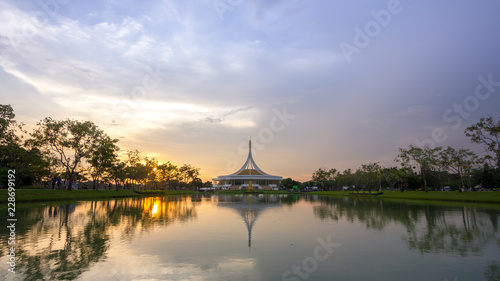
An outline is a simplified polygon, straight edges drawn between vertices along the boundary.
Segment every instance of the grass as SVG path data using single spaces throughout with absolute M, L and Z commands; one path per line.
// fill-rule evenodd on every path
M 457 207 L 461 208 L 465 207 L 470 208 L 475 208 L 493 210 L 500 211 L 500 204 L 486 203 L 478 202 L 456 201 L 428 200 L 406 199 L 388 198 L 383 199 L 383 201 L 389 203 L 402 203 L 408 205 L 438 206 L 439 207 Z
M 317 191 L 313 192 L 304 193 L 307 194 L 319 195 L 332 196 L 340 196 L 340 197 L 344 196 L 348 197 L 351 192 L 347 191 Z M 298 193 L 301 194 L 303 193 Z
M 407 191 L 403 192 L 395 191 L 384 191 L 383 194 L 377 195 L 376 198 L 389 199 L 400 199 L 423 200 L 448 201 L 463 202 L 470 202 L 493 203 L 500 203 L 500 192 L 489 191 L 485 192 L 463 192 L 461 193 L 457 191 L 432 191 L 428 192 L 420 191 Z M 310 194 L 314 194 L 332 196 L 349 196 L 351 192 L 341 191 L 323 191 L 321 192 L 314 192 Z
M 117 191 L 113 190 L 75 190 L 71 191 L 63 190 L 28 189 L 17 189 L 15 192 L 15 202 L 32 202 L 45 201 L 68 200 L 89 200 L 111 198 L 116 198 L 160 195 L 179 195 L 194 194 L 197 192 L 189 191 L 141 191 L 138 193 L 131 190 L 121 190 Z M 8 202 L 8 195 L 7 190 L 0 190 L 0 203 L 4 203 Z
M 29 202 L 44 201 L 67 200 L 86 200 L 127 197 L 142 196 L 175 195 L 182 195 L 199 194 L 199 192 L 191 191 L 158 191 L 160 190 L 145 191 L 119 190 L 120 191 L 108 190 L 72 190 L 74 191 L 60 190 L 30 189 L 17 189 L 15 193 L 16 202 Z M 312 194 L 328 196 L 358 196 L 369 195 L 383 199 L 427 200 L 436 201 L 465 202 L 494 203 L 500 203 L 500 192 L 466 192 L 450 191 L 446 192 L 438 191 L 431 191 L 426 193 L 422 191 L 407 191 L 403 192 L 395 191 L 385 191 L 381 194 L 375 195 L 379 192 L 367 193 L 354 193 L 346 191 L 320 191 L 318 192 L 310 192 L 306 194 Z M 214 194 L 224 195 L 243 194 L 250 194 L 243 190 L 227 190 L 214 192 Z M 260 194 L 291 194 L 287 191 L 262 190 L 254 190 Z M 0 190 L 0 203 L 8 202 L 8 195 L 7 190 Z
M 127 197 L 140 196 L 140 195 L 130 190 L 122 190 L 118 191 L 102 190 L 98 191 L 94 190 L 75 190 L 71 191 L 63 190 L 28 189 L 19 189 L 15 191 L 15 202 L 30 202 L 43 201 L 66 200 L 84 200 L 93 199 L 112 198 Z M 3 203 L 8 201 L 8 195 L 7 190 L 0 190 L 0 202 Z
M 281 190 L 250 190 L 252 191 L 244 190 L 223 190 L 221 191 L 216 191 L 215 194 L 222 195 L 242 194 L 290 194 L 290 192 Z
M 196 194 L 198 193 L 194 191 L 180 190 L 179 191 L 173 190 L 167 190 L 169 191 L 161 190 L 136 190 L 135 193 L 143 195 L 187 195 Z

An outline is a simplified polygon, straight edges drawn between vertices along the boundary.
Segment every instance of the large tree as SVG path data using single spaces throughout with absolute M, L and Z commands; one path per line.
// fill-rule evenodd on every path
M 427 192 L 427 184 L 429 173 L 435 167 L 437 159 L 437 154 L 441 147 L 431 148 L 427 146 L 423 148 L 418 147 L 410 145 L 408 149 L 399 148 L 400 153 L 395 160 L 397 162 L 401 162 L 402 167 L 409 167 L 413 168 L 415 164 L 418 165 L 418 169 L 423 181 L 425 192 Z
M 119 148 L 116 144 L 118 141 L 117 139 L 113 139 L 105 134 L 101 134 L 98 140 L 94 143 L 92 148 L 89 154 L 89 159 L 87 160 L 91 166 L 90 165 L 89 172 L 92 177 L 93 181 L 93 190 L 96 186 L 96 181 L 101 178 L 106 171 L 109 171 L 117 160 Z
M 121 181 L 123 184 L 127 176 L 126 172 L 127 172 L 126 168 L 126 164 L 124 162 L 116 161 L 111 166 L 107 168 L 107 174 L 109 179 L 114 181 L 115 185 L 115 189 L 118 190 L 118 185 Z
M 362 176 L 362 180 L 366 185 L 367 186 L 369 191 L 371 192 L 372 188 L 376 185 L 378 185 L 379 189 L 379 191 L 381 191 L 382 169 L 378 162 L 373 162 L 375 163 L 363 164 L 359 170 L 361 171 Z
M 450 171 L 458 175 L 459 179 L 459 183 L 461 188 L 465 188 L 465 180 L 467 180 L 467 184 L 470 189 L 470 173 L 471 169 L 481 163 L 481 159 L 478 158 L 473 152 L 468 149 L 461 148 L 457 149 L 448 146 L 446 149 L 440 151 L 437 163 L 441 166 L 446 170 Z
M 493 117 L 490 116 L 486 118 L 481 118 L 479 122 L 465 129 L 466 136 L 470 137 L 472 142 L 484 145 L 485 150 L 490 154 L 484 158 L 492 162 L 490 166 L 495 167 L 495 173 L 498 180 L 500 180 L 500 117 L 497 122 Z
M 172 180 L 177 179 L 179 173 L 178 168 L 176 165 L 174 165 L 168 161 L 167 162 L 162 164 L 158 166 L 158 172 L 159 178 L 161 181 L 166 183 L 166 187 L 170 190 L 170 185 Z
M 83 159 L 91 157 L 92 150 L 99 146 L 99 140 L 103 138 L 104 132 L 97 127 L 93 122 L 73 120 L 68 119 L 64 120 L 56 120 L 48 117 L 37 123 L 37 127 L 31 135 L 34 144 L 46 147 L 58 156 L 60 162 L 66 171 L 66 176 L 69 183 L 68 190 L 71 191 L 71 184 L 76 175 L 76 169 L 81 163 Z
M 312 181 L 319 185 L 319 186 L 323 188 L 328 186 L 326 185 L 333 185 L 333 182 L 337 173 L 337 170 L 333 168 L 334 169 L 328 169 L 324 167 L 321 167 L 313 172 L 312 179 Z
M 26 133 L 23 128 L 23 124 L 19 124 L 14 120 L 15 116 L 13 108 L 9 105 L 0 105 L 0 181 L 6 185 L 7 170 L 14 170 L 16 175 L 15 180 L 15 184 L 18 188 L 23 185 L 30 185 L 48 175 L 54 161 L 47 152 L 37 147 L 23 141 L 23 135 Z
M 9 105 L 4 105 L 0 104 L 0 145 L 4 145 L 16 143 L 20 141 L 18 136 L 16 134 L 16 130 L 18 126 L 16 121 L 14 120 L 15 116 L 13 108 Z

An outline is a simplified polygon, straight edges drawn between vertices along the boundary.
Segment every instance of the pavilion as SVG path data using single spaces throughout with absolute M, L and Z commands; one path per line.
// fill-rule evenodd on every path
M 238 189 L 265 189 L 269 190 L 277 188 L 283 178 L 279 176 L 270 175 L 264 172 L 258 167 L 253 159 L 252 155 L 251 144 L 251 139 L 249 142 L 249 151 L 247 159 L 243 166 L 239 170 L 232 174 L 228 175 L 218 176 L 217 178 L 213 178 L 214 183 L 214 187 L 225 189 L 229 189 L 233 190 Z

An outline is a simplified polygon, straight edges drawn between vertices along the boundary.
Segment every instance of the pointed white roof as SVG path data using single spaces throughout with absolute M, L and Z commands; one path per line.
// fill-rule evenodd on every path
M 257 165 L 254 160 L 252 155 L 251 142 L 251 138 L 249 141 L 249 151 L 246 162 L 243 165 L 238 171 L 229 175 L 219 176 L 213 179 L 215 181 L 223 180 L 240 179 L 253 179 L 276 180 L 282 180 L 283 177 L 270 175 L 261 170 Z
M 254 160 L 252 155 L 251 144 L 251 140 L 250 138 L 249 145 L 249 151 L 247 159 L 243 166 L 237 171 L 230 175 L 268 175 L 268 174 L 262 171 L 257 165 Z

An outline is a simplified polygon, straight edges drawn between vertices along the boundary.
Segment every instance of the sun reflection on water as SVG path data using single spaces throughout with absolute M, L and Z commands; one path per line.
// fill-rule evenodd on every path
M 158 205 L 155 203 L 154 203 L 151 215 L 153 217 L 155 216 L 158 210 Z

